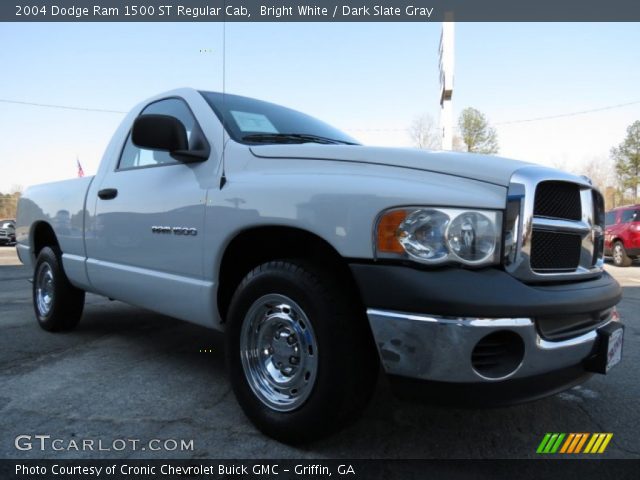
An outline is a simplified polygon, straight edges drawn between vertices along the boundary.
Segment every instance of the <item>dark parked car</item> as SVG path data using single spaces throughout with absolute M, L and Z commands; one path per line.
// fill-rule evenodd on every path
M 631 265 L 634 259 L 640 257 L 640 204 L 635 205 L 625 206 L 616 208 L 606 213 L 605 224 L 606 222 L 605 239 L 605 255 L 611 256 L 615 265 L 621 267 L 626 267 Z
M 16 243 L 15 226 L 15 220 L 4 220 L 0 222 L 0 245 L 13 245 Z

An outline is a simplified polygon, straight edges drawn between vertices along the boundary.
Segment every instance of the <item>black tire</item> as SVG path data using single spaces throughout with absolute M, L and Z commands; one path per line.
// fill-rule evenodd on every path
M 38 255 L 34 271 L 32 292 L 34 309 L 39 325 L 45 330 L 52 332 L 68 331 L 76 327 L 82 315 L 85 297 L 85 292 L 71 285 L 62 267 L 60 249 L 48 247 L 44 247 Z
M 630 267 L 633 261 L 627 254 L 623 244 L 619 240 L 614 243 L 612 254 L 613 260 L 614 265 L 621 267 Z
M 298 260 L 270 261 L 254 269 L 244 278 L 232 298 L 227 319 L 226 358 L 232 386 L 239 403 L 247 416 L 263 433 L 282 442 L 294 444 L 314 440 L 332 433 L 358 417 L 370 399 L 377 381 L 379 366 L 377 351 L 362 307 L 353 290 L 335 275 L 312 264 Z M 268 309 L 264 315 L 250 315 L 254 307 L 272 296 L 284 296 L 295 304 L 291 311 L 282 309 L 292 318 L 303 318 L 310 324 L 300 336 L 301 351 L 307 359 L 298 360 L 300 371 L 296 374 L 311 378 L 306 384 L 301 379 L 300 398 L 291 395 L 293 410 L 281 411 L 266 403 L 253 388 L 258 388 L 258 383 L 252 380 L 241 354 L 242 329 L 244 324 L 254 318 L 271 319 Z M 272 348 L 270 357 L 261 346 L 253 350 L 257 357 L 274 365 L 277 351 Z M 315 350 L 305 348 L 301 339 L 307 335 L 316 339 Z M 304 372 L 308 361 L 316 366 L 315 373 Z M 262 329 L 275 328 L 266 321 L 260 325 Z M 294 405 L 303 395 L 307 395 L 300 405 Z M 247 332 L 262 331 L 247 328 Z M 265 333 L 265 338 L 273 339 Z

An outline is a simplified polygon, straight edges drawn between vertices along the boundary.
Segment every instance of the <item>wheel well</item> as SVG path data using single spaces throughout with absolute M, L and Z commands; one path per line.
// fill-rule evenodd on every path
M 291 227 L 271 226 L 273 227 L 258 227 L 241 232 L 230 242 L 225 251 L 220 266 L 217 300 L 218 310 L 224 323 L 231 299 L 237 287 L 249 271 L 261 264 L 272 260 L 288 258 L 295 258 L 309 260 L 329 269 L 345 282 L 347 288 L 352 288 L 356 298 L 360 298 L 356 284 L 346 261 L 330 244 L 320 237 L 307 231 Z
M 32 228 L 32 236 L 33 254 L 36 258 L 42 249 L 47 246 L 52 247 L 52 246 L 59 247 L 59 244 L 56 236 L 51 226 L 45 222 L 39 222 Z

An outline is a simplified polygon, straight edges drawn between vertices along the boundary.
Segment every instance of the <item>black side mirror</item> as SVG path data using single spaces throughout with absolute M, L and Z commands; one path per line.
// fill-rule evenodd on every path
M 190 151 L 185 127 L 179 119 L 168 115 L 156 114 L 146 114 L 138 116 L 133 124 L 131 136 L 133 144 L 138 147 L 152 150 L 167 151 L 176 159 L 184 163 L 199 162 L 207 160 L 210 152 L 208 145 L 195 138 L 195 149 Z
M 173 152 L 183 150 L 188 150 L 188 141 L 185 126 L 176 118 L 168 115 L 152 114 L 147 114 L 137 117 L 133 124 L 132 133 L 132 140 L 133 144 L 141 148 Z

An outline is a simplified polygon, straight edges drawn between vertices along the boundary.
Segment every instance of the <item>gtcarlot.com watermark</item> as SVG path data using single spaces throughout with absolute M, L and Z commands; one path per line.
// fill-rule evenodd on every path
M 18 435 L 15 439 L 14 444 L 16 449 L 22 451 L 51 451 L 68 452 L 73 451 L 84 452 L 88 451 L 111 452 L 154 451 L 160 452 L 169 451 L 194 451 L 194 439 L 156 439 L 144 440 L 132 438 L 119 438 L 108 440 L 103 439 L 85 438 L 78 439 L 74 438 L 69 439 L 52 437 L 51 435 L 43 435 Z

